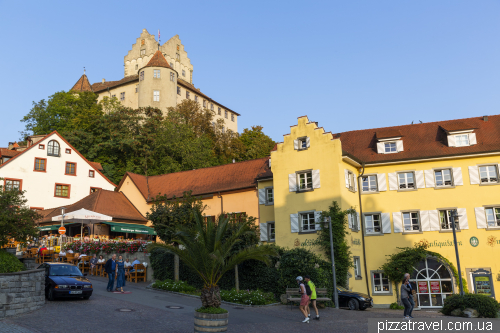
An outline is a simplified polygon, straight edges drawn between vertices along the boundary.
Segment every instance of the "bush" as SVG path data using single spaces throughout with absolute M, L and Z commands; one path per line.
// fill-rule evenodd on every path
M 463 309 L 469 308 L 477 310 L 480 317 L 491 318 L 496 318 L 500 305 L 495 299 L 484 295 L 472 294 L 468 294 L 462 295 L 456 294 L 448 297 L 444 300 L 444 305 L 440 312 L 446 315 L 451 315 L 451 312 L 456 309 L 465 310 Z
M 0 273 L 8 273 L 17 272 L 25 270 L 25 266 L 22 262 L 18 260 L 16 256 L 7 252 L 3 250 L 0 250 Z
M 234 289 L 230 290 L 231 291 L 223 290 L 220 291 L 221 299 L 224 301 L 248 305 L 263 305 L 270 304 L 275 302 L 275 298 L 273 293 L 266 293 L 259 290 L 254 291 L 246 290 L 238 292 Z
M 192 294 L 196 294 L 196 288 L 192 286 L 190 286 L 187 282 L 181 281 L 176 282 L 169 279 L 161 281 L 161 280 L 155 282 L 152 286 L 154 288 L 170 291 L 180 292 L 185 293 Z
M 403 310 L 404 308 L 405 307 L 397 304 L 399 303 L 395 302 L 390 304 L 390 309 L 399 310 Z
M 196 312 L 214 314 L 221 314 L 228 313 L 228 311 L 222 308 L 208 307 L 200 307 L 202 308 L 198 308 L 195 310 Z

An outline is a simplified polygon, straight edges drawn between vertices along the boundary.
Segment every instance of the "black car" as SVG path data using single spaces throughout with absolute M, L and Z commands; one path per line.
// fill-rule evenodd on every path
M 342 287 L 338 286 L 337 285 L 337 289 L 339 301 L 339 307 L 346 307 L 352 310 L 364 310 L 368 308 L 373 307 L 373 300 L 368 295 L 348 290 Z
M 45 294 L 48 300 L 52 301 L 57 297 L 72 297 L 88 299 L 92 294 L 93 290 L 91 282 L 81 272 L 76 266 L 71 264 L 50 262 L 51 263 L 44 263 L 37 268 L 40 269 L 45 269 Z

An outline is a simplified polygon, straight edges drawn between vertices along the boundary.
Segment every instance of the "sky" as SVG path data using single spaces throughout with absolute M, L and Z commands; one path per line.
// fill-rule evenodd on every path
M 254 125 L 262 125 L 265 133 L 280 143 L 300 116 L 306 115 L 328 131 L 335 133 L 353 130 L 409 124 L 413 121 L 428 122 L 500 114 L 500 1 L 421 0 L 417 1 L 388 0 L 326 1 L 154 1 L 0 1 L 0 29 L 4 34 L 0 57 L 2 68 L 0 84 L 0 114 L 3 126 L 0 132 L 0 148 L 19 139 L 24 126 L 20 120 L 30 111 L 33 101 L 40 101 L 61 90 L 69 90 L 83 73 L 84 66 L 91 82 L 123 79 L 123 59 L 144 28 L 154 35 L 161 31 L 162 43 L 172 36 L 179 34 L 194 67 L 193 83 L 211 98 L 241 114 L 238 120 L 239 132 Z

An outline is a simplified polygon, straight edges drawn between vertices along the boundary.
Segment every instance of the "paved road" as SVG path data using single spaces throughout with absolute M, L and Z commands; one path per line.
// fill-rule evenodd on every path
M 145 284 L 128 283 L 125 289 L 131 291 L 131 294 L 117 294 L 105 292 L 107 281 L 102 278 L 91 278 L 94 286 L 93 296 L 88 300 L 77 300 L 65 299 L 49 302 L 43 308 L 32 313 L 10 318 L 0 322 L 0 332 L 47 333 L 111 332 L 115 333 L 138 332 L 193 332 L 193 311 L 200 306 L 200 299 L 145 289 Z M 283 305 L 269 307 L 237 309 L 233 306 L 223 305 L 230 313 L 229 332 L 331 332 L 367 332 L 367 318 L 401 318 L 401 311 L 374 309 L 363 311 L 355 311 L 328 309 L 320 310 L 321 320 L 305 324 L 301 323 L 302 316 L 297 308 L 292 309 Z M 415 313 L 415 317 L 439 317 L 440 313 L 420 311 Z M 165 306 L 178 306 L 182 309 L 169 309 Z M 131 310 L 123 313 L 120 309 Z

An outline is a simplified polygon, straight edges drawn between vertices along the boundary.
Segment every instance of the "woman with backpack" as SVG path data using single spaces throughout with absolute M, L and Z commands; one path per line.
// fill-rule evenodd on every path
M 306 286 L 303 282 L 303 280 L 302 276 L 298 276 L 296 279 L 299 285 L 299 292 L 301 295 L 300 309 L 302 313 L 303 313 L 305 318 L 302 322 L 305 323 L 309 323 L 309 319 L 308 314 L 306 308 L 308 306 L 309 302 L 309 297 L 307 293 Z

